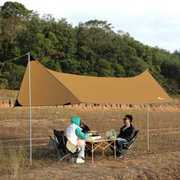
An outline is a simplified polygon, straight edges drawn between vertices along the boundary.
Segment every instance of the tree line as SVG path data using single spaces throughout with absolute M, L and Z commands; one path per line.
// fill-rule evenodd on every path
M 105 21 L 95 20 L 91 20 L 74 27 L 64 19 L 57 20 L 50 15 L 46 15 L 41 18 L 38 13 L 27 9 L 24 5 L 17 2 L 5 2 L 0 8 L 0 88 L 19 89 L 20 85 L 27 63 L 27 58 L 23 57 L 13 60 L 14 57 L 18 57 L 28 52 L 31 52 L 31 54 L 47 67 L 54 70 L 69 73 L 96 76 L 124 77 L 133 76 L 141 73 L 148 68 L 152 74 L 167 91 L 173 94 L 180 94 L 180 51 L 175 51 L 171 53 L 166 50 L 156 47 L 152 47 L 143 44 L 136 40 L 127 33 L 122 31 L 114 32 L 111 24 Z

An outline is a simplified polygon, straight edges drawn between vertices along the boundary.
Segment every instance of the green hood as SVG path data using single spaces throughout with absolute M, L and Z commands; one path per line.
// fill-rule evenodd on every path
M 80 126 L 80 121 L 81 121 L 79 116 L 72 116 L 71 118 L 71 122 L 72 124 L 76 124 L 76 125 Z

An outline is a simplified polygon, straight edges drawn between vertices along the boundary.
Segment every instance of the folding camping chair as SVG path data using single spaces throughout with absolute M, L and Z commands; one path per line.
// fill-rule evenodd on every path
M 61 161 L 69 158 L 72 159 L 76 158 L 79 152 L 78 148 L 69 141 L 68 140 L 64 134 L 64 131 L 62 131 L 54 130 L 54 137 L 51 137 L 50 135 L 50 139 L 49 144 L 51 144 L 55 150 L 56 151 L 58 160 L 62 160 Z
M 128 152 L 128 149 L 129 151 L 132 147 L 136 139 L 139 132 L 139 130 L 135 130 L 130 140 L 131 141 L 129 141 L 125 143 L 123 143 L 123 147 L 120 151 L 117 146 L 117 149 L 116 147 L 117 154 L 124 155 Z

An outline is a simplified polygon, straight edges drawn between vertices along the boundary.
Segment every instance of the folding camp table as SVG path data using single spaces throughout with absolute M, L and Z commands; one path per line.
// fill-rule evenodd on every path
M 114 157 L 116 160 L 116 139 L 112 139 L 100 138 L 102 139 L 90 140 L 86 140 L 86 147 L 89 151 L 90 149 L 91 155 L 92 163 L 94 163 L 94 153 L 97 149 L 98 150 L 102 151 L 102 155 L 104 156 L 105 152 L 107 149 L 112 147 L 114 150 Z

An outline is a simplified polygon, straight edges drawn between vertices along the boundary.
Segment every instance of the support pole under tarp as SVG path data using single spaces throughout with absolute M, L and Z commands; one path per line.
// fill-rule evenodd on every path
M 147 113 L 146 117 L 147 115 L 146 120 L 147 120 L 146 123 L 146 128 L 147 142 L 147 151 L 150 151 L 150 131 L 149 133 L 150 129 L 150 107 L 151 106 L 147 105 Z
M 29 69 L 28 74 L 28 81 L 29 97 L 29 157 L 30 165 L 32 165 L 32 100 L 31 87 L 32 89 L 31 84 L 31 65 L 30 60 L 31 62 L 30 57 L 30 53 L 31 52 L 27 53 L 28 57 L 28 67 L 29 65 L 28 71 Z

